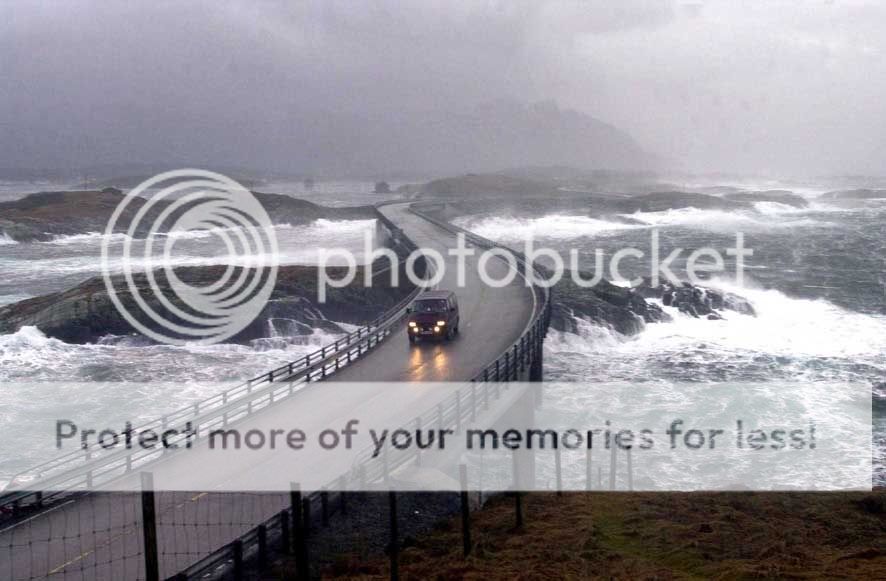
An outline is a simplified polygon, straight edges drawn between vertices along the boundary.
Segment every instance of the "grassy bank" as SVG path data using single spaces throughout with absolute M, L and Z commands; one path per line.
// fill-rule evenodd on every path
M 615 493 L 529 494 L 524 499 L 525 524 L 515 530 L 513 499 L 501 496 L 473 515 L 473 554 L 465 560 L 461 553 L 461 527 L 458 517 L 442 521 L 433 531 L 410 542 L 401 554 L 401 579 L 569 579 L 592 578 L 645 579 L 839 578 L 886 579 L 886 492 L 870 493 L 702 493 L 687 494 Z M 335 566 L 324 567 L 323 578 L 356 579 L 388 579 L 388 559 L 383 555 L 367 559 L 345 554 L 337 557 Z M 271 573 L 274 578 L 287 578 L 293 570 L 284 564 Z

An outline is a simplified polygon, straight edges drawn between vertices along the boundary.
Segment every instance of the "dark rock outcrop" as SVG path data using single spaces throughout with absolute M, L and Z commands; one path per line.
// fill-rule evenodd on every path
M 726 199 L 722 197 L 699 193 L 672 191 L 670 192 L 657 192 L 630 197 L 620 202 L 620 207 L 626 212 L 655 212 L 692 207 L 700 209 L 735 210 L 749 207 L 748 203 Z
M 353 284 L 340 288 L 328 288 L 326 303 L 317 303 L 318 269 L 310 266 L 284 266 L 279 269 L 274 292 L 261 313 L 244 329 L 229 341 L 242 344 L 273 335 L 272 327 L 282 324 L 297 334 L 300 329 L 306 334 L 316 327 L 336 332 L 342 330 L 332 321 L 360 324 L 370 321 L 407 296 L 411 289 L 407 284 L 391 288 L 389 273 L 376 269 L 376 279 L 370 288 L 363 285 L 363 272 L 359 272 Z M 24 326 L 35 326 L 48 336 L 72 343 L 93 343 L 108 335 L 126 336 L 135 334 L 135 330 L 112 303 L 102 278 L 96 277 L 66 291 L 40 296 L 0 308 L 0 334 L 14 333 Z M 175 272 L 187 285 L 204 286 L 219 280 L 225 270 L 224 266 L 176 268 Z M 138 274 L 133 277 L 141 295 L 151 307 L 168 319 L 176 320 L 152 293 L 145 274 Z M 114 281 L 118 297 L 131 313 L 141 313 L 140 309 L 122 280 L 118 276 Z M 162 293 L 177 307 L 188 310 L 172 292 L 165 277 L 158 271 L 157 277 Z M 169 332 L 146 317 L 139 317 L 139 321 L 149 328 L 165 334 Z M 328 271 L 330 277 L 339 277 L 344 274 L 331 266 Z M 405 272 L 400 272 L 400 280 L 406 280 Z
M 512 194 L 516 195 L 531 194 L 542 194 L 555 188 L 551 183 L 499 174 L 468 174 L 462 176 L 439 179 L 429 182 L 422 187 L 422 193 L 431 196 L 465 195 L 478 194 L 492 195 L 499 194 Z
M 665 283 L 653 287 L 650 279 L 646 278 L 643 283 L 636 288 L 636 292 L 642 297 L 660 299 L 665 306 L 675 307 L 681 312 L 697 317 L 704 317 L 714 320 L 724 318 L 719 311 L 728 310 L 755 317 L 755 311 L 751 303 L 744 298 L 732 293 L 726 293 L 708 288 L 694 286 L 687 282 L 677 285 Z
M 98 191 L 41 192 L 29 195 L 22 199 L 0 203 L 0 232 L 19 242 L 42 241 L 61 235 L 70 235 L 105 231 L 108 221 L 123 198 L 121 191 L 111 187 Z M 255 196 L 263 206 L 274 223 L 305 224 L 321 218 L 333 220 L 376 218 L 375 210 L 371 207 L 341 208 L 328 208 L 288 196 L 255 192 Z M 145 201 L 137 198 L 129 204 L 118 220 L 115 232 L 125 231 Z M 154 205 L 140 223 L 144 227 L 137 229 L 137 235 L 145 235 L 151 224 L 170 203 L 160 202 Z
M 576 284 L 569 271 L 554 287 L 551 326 L 559 331 L 577 332 L 575 317 L 584 318 L 594 323 L 614 330 L 624 335 L 633 335 L 642 331 L 646 323 L 665 322 L 671 318 L 656 305 L 649 303 L 632 289 L 617 286 L 603 279 L 592 287 L 584 287 Z M 592 279 L 589 273 L 579 273 L 582 279 L 587 280 Z

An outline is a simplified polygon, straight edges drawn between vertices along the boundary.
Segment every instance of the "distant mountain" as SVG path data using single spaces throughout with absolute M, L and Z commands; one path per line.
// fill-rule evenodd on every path
M 81 139 L 95 144 L 88 148 L 49 141 L 47 135 L 29 134 L 26 126 L 18 130 L 34 139 L 29 149 L 0 150 L 6 166 L 20 159 L 56 152 L 61 172 L 91 187 L 132 185 L 134 178 L 122 183 L 120 177 L 152 175 L 160 171 L 184 167 L 210 169 L 245 179 L 266 175 L 360 177 L 377 176 L 376 181 L 398 175 L 426 176 L 497 172 L 509 168 L 534 167 L 572 167 L 582 172 L 596 170 L 650 170 L 659 166 L 659 158 L 647 152 L 627 133 L 594 117 L 547 102 L 528 104 L 502 99 L 473 107 L 446 108 L 396 107 L 388 104 L 348 111 L 317 103 L 295 106 L 274 123 L 243 117 L 224 124 L 171 127 L 165 133 L 155 128 L 152 134 L 129 135 L 125 122 L 102 134 L 91 134 L 96 128 L 83 127 Z M 46 175 L 52 171 L 8 168 L 7 179 Z M 163 160 L 148 163 L 134 160 Z
M 365 133 L 355 142 L 354 157 L 345 155 L 351 170 L 362 166 L 362 171 L 399 170 L 418 170 L 430 173 L 488 172 L 507 168 L 533 166 L 570 166 L 584 170 L 601 169 L 647 169 L 655 167 L 657 158 L 646 151 L 629 135 L 613 126 L 580 112 L 561 108 L 550 102 L 526 105 L 511 101 L 496 101 L 470 111 L 450 112 L 408 112 L 395 123 L 380 125 L 368 122 Z

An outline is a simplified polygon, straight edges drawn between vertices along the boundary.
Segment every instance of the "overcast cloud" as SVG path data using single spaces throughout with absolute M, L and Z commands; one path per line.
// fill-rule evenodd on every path
M 445 1 L 190 2 L 0 1 L 0 167 L 76 167 L 114 163 L 173 162 L 237 165 L 282 171 L 313 171 L 329 165 L 324 156 L 365 123 L 393 125 L 433 112 L 464 111 L 501 98 L 527 102 L 553 100 L 619 127 L 671 165 L 687 169 L 791 173 L 882 173 L 886 138 L 886 44 L 884 3 L 841 0 L 702 0 L 694 2 L 647 0 L 601 0 L 449 2 Z

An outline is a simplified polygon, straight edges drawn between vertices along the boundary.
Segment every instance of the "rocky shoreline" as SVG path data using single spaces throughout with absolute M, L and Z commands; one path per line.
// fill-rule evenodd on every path
M 576 316 L 628 336 L 640 333 L 646 324 L 668 322 L 670 318 L 651 298 L 696 318 L 722 319 L 724 310 L 753 315 L 755 309 L 743 298 L 688 284 L 652 287 L 648 280 L 633 290 L 602 280 L 590 289 L 575 284 L 568 272 L 555 287 L 552 326 L 559 331 L 577 332 Z M 342 331 L 333 321 L 360 324 L 374 318 L 406 296 L 412 288 L 391 288 L 382 280 L 368 289 L 359 282 L 340 289 L 330 289 L 328 302 L 317 304 L 317 268 L 308 266 L 282 266 L 272 298 L 254 321 L 230 341 L 244 344 L 273 335 L 279 325 L 287 335 L 309 334 L 313 328 Z M 102 280 L 98 276 L 67 290 L 29 299 L 0 308 L 0 333 L 13 333 L 25 326 L 35 326 L 48 336 L 72 343 L 94 343 L 112 336 L 131 336 L 135 331 L 113 305 Z M 119 190 L 108 188 L 99 192 L 44 192 L 0 205 L 0 231 L 18 241 L 37 241 L 60 235 L 100 231 L 124 195 Z M 692 207 L 740 210 L 760 201 L 772 201 L 798 207 L 804 200 L 787 192 L 775 191 L 748 193 L 729 192 L 721 197 L 702 193 L 672 192 L 619 197 L 580 193 L 545 201 L 549 212 L 558 202 L 599 215 L 606 212 L 623 213 Z M 364 219 L 378 217 L 373 207 L 328 208 L 283 195 L 255 193 L 258 199 L 277 223 L 301 224 L 318 219 Z M 480 188 L 498 194 L 523 195 L 546 187 L 542 181 L 500 176 L 475 175 L 432 181 L 422 188 L 425 194 L 444 198 Z M 482 197 L 434 204 L 429 210 L 444 219 L 470 211 L 482 211 L 484 204 L 501 205 L 501 199 Z M 221 276 L 224 266 L 200 266 L 175 269 L 184 282 L 198 286 L 209 285 Z M 152 308 L 169 316 L 169 312 L 149 290 L 145 274 L 135 276 L 136 287 Z M 133 312 L 141 312 L 119 276 L 114 283 L 121 301 Z M 120 222 L 121 229 L 126 227 L 142 204 L 136 203 Z M 161 274 L 161 291 L 177 306 L 175 295 Z M 541 200 L 523 199 L 521 208 L 537 210 Z M 154 323 L 147 320 L 142 322 L 152 330 Z M 587 273 L 580 273 L 582 279 L 593 278 Z
M 553 288 L 552 327 L 556 330 L 575 333 L 577 328 L 576 318 L 583 318 L 627 336 L 639 334 L 647 324 L 668 322 L 672 319 L 661 307 L 646 299 L 659 299 L 665 306 L 672 306 L 689 315 L 714 320 L 723 319 L 723 310 L 754 316 L 753 306 L 742 297 L 684 283 L 680 286 L 662 285 L 654 288 L 648 281 L 636 288 L 621 287 L 603 279 L 591 288 L 577 285 L 569 272 Z M 252 323 L 229 341 L 244 344 L 272 336 L 282 325 L 286 335 L 310 334 L 314 328 L 335 332 L 343 331 L 336 323 L 364 324 L 399 302 L 411 292 L 412 286 L 391 287 L 389 275 L 378 269 L 374 270 L 376 279 L 371 287 L 364 286 L 362 272 L 358 273 L 353 283 L 341 288 L 328 288 L 326 303 L 317 302 L 318 267 L 294 265 L 281 267 L 273 294 L 265 307 Z M 0 308 L 0 334 L 11 334 L 26 326 L 34 326 L 49 337 L 76 344 L 95 343 L 111 337 L 129 337 L 137 334 L 134 328 L 116 309 L 101 278 L 94 277 L 70 289 L 25 300 Z M 178 267 L 175 272 L 183 282 L 196 286 L 208 285 L 219 279 L 226 267 L 222 266 Z M 148 305 L 166 317 L 175 318 L 153 293 L 144 273 L 134 275 L 135 286 Z M 117 296 L 131 313 L 141 312 L 121 276 L 112 278 Z M 186 308 L 174 294 L 162 272 L 157 271 L 156 275 L 162 294 L 179 308 Z M 146 317 L 141 322 L 152 330 L 168 332 Z M 334 278 L 343 275 L 331 266 L 328 275 Z M 590 273 L 579 273 L 582 279 L 591 279 Z M 400 280 L 407 280 L 405 271 L 400 273 Z
M 737 295 L 691 284 L 687 282 L 676 285 L 665 283 L 654 287 L 648 278 L 638 287 L 621 287 L 604 280 L 589 288 L 577 285 L 572 279 L 571 273 L 567 273 L 554 287 L 552 320 L 551 325 L 555 330 L 573 333 L 578 333 L 576 318 L 581 318 L 628 336 L 640 334 L 648 323 L 667 323 L 673 319 L 657 304 L 646 299 L 659 299 L 664 306 L 673 307 L 690 316 L 712 320 L 725 320 L 724 310 L 744 315 L 755 316 L 755 309 L 748 300 Z M 578 273 L 582 279 L 591 279 L 591 273 Z
M 0 203 L 0 236 L 15 242 L 31 242 L 48 241 L 60 236 L 83 234 L 90 232 L 104 232 L 111 217 L 124 196 L 119 189 L 109 187 L 99 191 L 62 191 L 34 193 L 18 200 Z M 285 195 L 253 192 L 275 224 L 304 225 L 319 219 L 338 220 L 372 219 L 377 217 L 376 210 L 371 206 L 336 208 L 325 207 Z M 138 211 L 144 206 L 146 201 L 138 197 L 130 203 L 117 221 L 115 232 L 125 232 Z M 136 236 L 146 236 L 149 227 L 171 203 L 159 202 L 149 209 L 136 230 Z M 174 213 L 163 223 L 171 223 L 178 214 Z M 167 231 L 160 227 L 159 232 Z
M 365 324 L 399 302 L 411 292 L 412 286 L 391 287 L 388 274 L 376 268 L 374 284 L 370 287 L 363 286 L 363 273 L 359 271 L 353 284 L 344 287 L 327 289 L 327 300 L 323 303 L 317 302 L 318 268 L 311 266 L 280 266 L 274 291 L 261 313 L 245 328 L 229 340 L 233 343 L 248 344 L 256 340 L 273 336 L 276 328 L 284 327 L 287 335 L 308 335 L 315 329 L 342 332 L 341 327 L 335 323 Z M 102 278 L 94 277 L 70 289 L 25 300 L 0 308 L 0 334 L 11 334 L 26 326 L 35 326 L 47 336 L 75 344 L 97 343 L 111 337 L 130 337 L 137 334 L 131 324 L 121 315 L 112 302 Z M 178 267 L 174 272 L 186 284 L 203 287 L 220 279 L 226 266 Z M 175 319 L 151 290 L 146 275 L 141 273 L 134 276 L 136 288 L 149 306 L 171 320 Z M 131 313 L 142 313 L 120 275 L 113 278 L 116 295 Z M 162 294 L 179 308 L 187 309 L 172 291 L 165 277 L 159 270 L 156 274 Z M 148 328 L 165 334 L 170 332 L 144 316 L 138 320 Z M 327 269 L 330 277 L 343 276 L 335 266 Z M 407 280 L 405 271 L 400 273 L 400 280 Z

